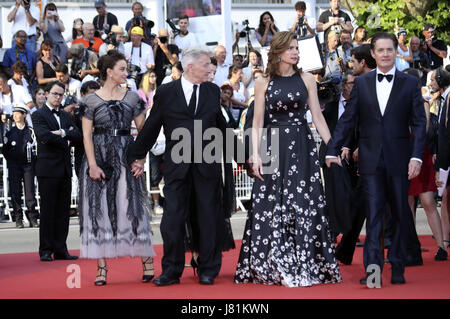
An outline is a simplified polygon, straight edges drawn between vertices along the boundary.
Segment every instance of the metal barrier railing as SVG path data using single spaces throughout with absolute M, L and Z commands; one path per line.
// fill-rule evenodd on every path
M 250 197 L 253 180 L 247 176 L 246 170 L 243 169 L 233 162 L 233 168 L 236 192 L 237 209 L 244 211 L 246 211 L 243 202 L 250 199 Z M 8 173 L 6 161 L 0 153 L 0 161 L 2 165 L 1 170 L 3 184 L 0 187 L 0 207 L 3 207 L 7 216 L 12 220 L 11 216 L 12 208 L 10 203 L 11 199 L 9 192 Z M 71 208 L 76 209 L 78 206 L 78 179 L 75 173 L 73 151 L 72 154 L 72 185 L 71 204 Z M 150 173 L 149 158 L 147 157 L 145 168 L 145 180 L 149 197 L 153 194 L 157 193 L 160 194 L 161 190 L 151 190 L 150 179 Z M 35 178 L 36 194 L 35 194 L 37 202 L 36 210 L 40 210 L 40 199 L 37 178 Z M 22 208 L 24 212 L 27 210 L 25 203 L 25 193 L 22 196 Z M 24 220 L 28 222 L 28 221 L 24 213 Z

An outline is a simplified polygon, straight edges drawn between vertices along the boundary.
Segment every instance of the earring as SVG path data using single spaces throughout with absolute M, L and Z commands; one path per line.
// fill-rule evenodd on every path
M 282 62 L 282 60 L 280 56 L 278 59 L 278 62 Z

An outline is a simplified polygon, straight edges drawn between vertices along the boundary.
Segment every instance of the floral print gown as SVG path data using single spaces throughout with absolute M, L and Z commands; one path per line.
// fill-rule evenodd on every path
M 236 283 L 252 283 L 283 285 L 289 287 L 310 286 L 315 284 L 340 282 L 342 278 L 334 254 L 334 246 L 325 212 L 325 200 L 323 192 L 317 146 L 306 120 L 307 105 L 306 104 L 308 91 L 299 73 L 289 77 L 275 77 L 269 82 L 266 94 L 266 110 L 269 120 L 268 129 L 279 129 L 279 152 L 275 151 L 274 143 L 277 136 L 273 131 L 263 138 L 263 143 L 267 142 L 267 149 L 260 148 L 271 159 L 267 164 L 263 164 L 263 181 L 255 178 L 252 194 L 252 207 L 248 214 L 235 278 Z M 274 169 L 267 169 L 271 163 Z

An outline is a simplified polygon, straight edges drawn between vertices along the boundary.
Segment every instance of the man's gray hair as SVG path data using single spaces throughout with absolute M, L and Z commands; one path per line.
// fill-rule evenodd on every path
M 206 55 L 210 57 L 212 56 L 212 53 L 208 46 L 201 45 L 195 45 L 197 46 L 193 46 L 182 52 L 182 58 L 181 62 L 182 64 L 183 70 L 187 71 L 188 64 L 193 64 L 197 60 L 203 55 Z

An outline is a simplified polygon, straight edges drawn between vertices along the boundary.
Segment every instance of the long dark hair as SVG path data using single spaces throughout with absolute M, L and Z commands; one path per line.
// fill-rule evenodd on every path
M 45 6 L 44 11 L 43 18 L 45 19 L 47 15 L 47 10 L 50 10 L 57 11 L 57 8 L 55 4 L 53 3 L 49 3 Z
M 77 37 L 77 30 L 74 28 L 72 28 L 72 38 L 74 41 Z M 80 18 L 78 18 L 74 20 L 74 24 L 77 21 L 81 21 L 82 24 L 84 24 L 84 21 Z
M 257 31 L 260 35 L 264 35 L 265 29 L 265 25 L 263 21 L 263 17 L 267 14 L 269 15 L 272 22 L 274 22 L 274 19 L 272 15 L 269 11 L 265 11 L 267 12 L 262 13 L 260 17 L 259 26 L 257 30 Z M 277 30 L 279 29 L 277 28 L 274 23 L 274 29 Z M 269 31 L 270 32 L 272 33 L 272 31 L 270 28 Z

